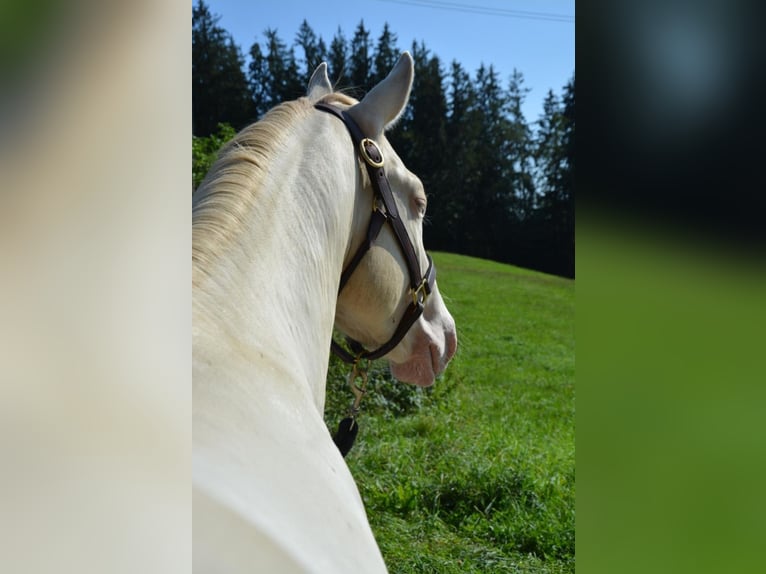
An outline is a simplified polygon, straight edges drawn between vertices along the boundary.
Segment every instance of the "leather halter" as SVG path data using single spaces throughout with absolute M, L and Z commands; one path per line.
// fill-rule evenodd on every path
M 377 349 L 369 351 L 356 341 L 348 339 L 352 352 L 345 349 L 333 340 L 331 346 L 332 351 L 345 362 L 355 364 L 361 359 L 374 360 L 384 356 L 396 347 L 423 312 L 428 297 L 432 292 L 436 277 L 436 271 L 431 257 L 427 253 L 428 267 L 423 276 L 415 250 L 399 214 L 384 168 L 384 159 L 378 146 L 372 139 L 365 137 L 358 125 L 345 110 L 326 103 L 316 103 L 314 108 L 329 113 L 340 119 L 348 130 L 355 148 L 364 162 L 375 193 L 373 204 L 373 211 L 368 228 L 366 237 L 342 273 L 339 288 L 340 293 L 367 252 L 371 248 L 385 223 L 389 223 L 405 257 L 409 273 L 410 292 L 412 299 L 391 338 Z

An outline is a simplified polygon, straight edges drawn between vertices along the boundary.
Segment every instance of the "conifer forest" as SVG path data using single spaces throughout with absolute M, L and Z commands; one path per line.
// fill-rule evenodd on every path
M 192 89 L 194 186 L 200 182 L 221 144 L 239 130 L 258 119 L 275 104 L 304 96 L 310 75 L 319 63 L 326 60 L 334 87 L 359 99 L 389 72 L 402 50 L 409 49 L 415 61 L 415 81 L 406 113 L 387 136 L 408 168 L 420 177 L 430 200 L 423 238 L 427 248 L 485 258 L 568 277 L 574 277 L 575 75 L 558 91 L 549 88 L 539 118 L 525 118 L 521 108 L 528 91 L 522 74 L 517 71 L 503 79 L 489 62 L 475 70 L 466 70 L 459 61 L 444 62 L 422 42 L 403 44 L 387 23 L 377 32 L 360 23 L 349 35 L 339 27 L 332 38 L 319 37 L 305 19 L 292 39 L 281 38 L 275 29 L 254 30 L 264 38 L 247 47 L 249 59 L 201 0 L 193 8 L 192 46 L 193 84 Z

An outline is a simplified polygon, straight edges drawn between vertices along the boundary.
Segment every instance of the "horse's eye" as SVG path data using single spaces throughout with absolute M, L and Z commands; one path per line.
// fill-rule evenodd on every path
M 418 196 L 414 199 L 417 210 L 421 216 L 425 215 L 427 207 L 427 199 L 422 196 Z

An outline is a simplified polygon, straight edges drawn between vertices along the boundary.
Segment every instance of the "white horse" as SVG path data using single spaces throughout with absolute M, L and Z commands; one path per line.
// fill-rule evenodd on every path
M 389 75 L 360 102 L 332 91 L 324 63 L 312 75 L 307 97 L 275 107 L 261 121 L 243 130 L 224 150 L 193 198 L 193 519 L 194 569 L 198 572 L 261 572 L 370 573 L 386 571 L 354 480 L 323 422 L 325 383 L 333 325 L 371 350 L 391 339 L 403 314 L 415 300 L 425 308 L 401 341 L 386 355 L 394 375 L 400 380 L 426 386 L 445 368 L 456 349 L 455 324 L 434 284 L 429 297 L 411 293 L 406 259 L 391 225 L 384 225 L 373 247 L 364 255 L 339 296 L 340 275 L 363 241 L 377 200 L 363 162 L 342 120 L 313 106 L 321 100 L 345 109 L 368 138 L 374 140 L 385 161 L 385 170 L 397 208 L 422 270 L 430 263 L 422 244 L 422 223 L 427 201 L 421 182 L 404 167 L 383 133 L 406 107 L 413 78 L 413 60 L 405 51 Z

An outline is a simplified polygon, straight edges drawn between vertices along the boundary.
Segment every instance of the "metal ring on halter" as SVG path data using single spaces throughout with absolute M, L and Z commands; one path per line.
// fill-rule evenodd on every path
M 372 139 L 368 138 L 363 138 L 360 142 L 359 146 L 360 152 L 365 162 L 374 168 L 378 168 L 383 167 L 384 163 L 383 156 L 378 146 Z M 375 149 L 379 157 L 379 161 L 372 158 L 369 154 L 367 147 L 368 144 L 371 144 Z

